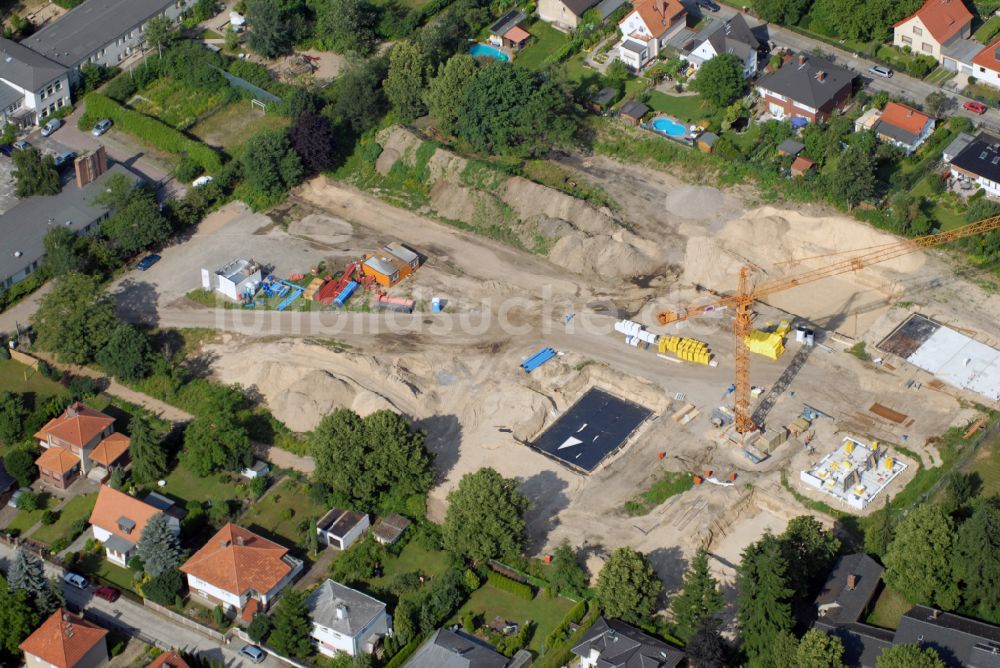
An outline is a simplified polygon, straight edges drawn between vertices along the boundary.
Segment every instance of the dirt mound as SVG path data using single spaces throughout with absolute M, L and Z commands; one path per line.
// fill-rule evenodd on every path
M 353 233 L 353 229 L 350 223 L 341 219 L 319 214 L 310 214 L 300 219 L 292 221 L 288 227 L 289 234 L 304 237 L 327 244 L 337 244 L 344 243 L 350 240 Z
M 499 201 L 493 195 L 479 190 L 458 185 L 445 180 L 441 180 L 434 184 L 430 194 L 430 203 L 438 215 L 444 218 L 469 222 L 503 220 L 503 211 Z
M 648 274 L 655 270 L 657 266 L 656 260 L 644 254 L 635 246 L 615 239 L 609 235 L 588 236 L 577 231 L 563 236 L 554 246 L 548 256 L 550 260 L 557 264 L 577 273 L 593 273 L 601 276 L 616 277 L 624 277 Z
M 468 161 L 448 151 L 441 149 L 437 149 L 428 161 L 428 166 L 429 178 L 432 183 L 436 183 L 442 179 L 447 179 L 453 182 L 459 182 L 460 175 L 467 165 Z
M 376 162 L 376 168 L 383 176 L 388 174 L 394 163 L 401 159 L 407 164 L 413 164 L 413 153 L 422 143 L 420 139 L 408 131 L 398 131 L 394 128 L 387 128 L 377 133 L 376 140 L 383 149 Z
M 520 177 L 509 177 L 498 191 L 499 197 L 515 211 L 522 220 L 540 214 L 553 218 L 567 221 L 580 230 L 588 234 L 611 234 L 617 227 L 609 210 L 600 211 L 584 201 L 558 191 Z

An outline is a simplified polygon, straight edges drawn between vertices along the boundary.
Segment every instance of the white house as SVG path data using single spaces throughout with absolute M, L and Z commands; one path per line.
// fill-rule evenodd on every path
M 233 300 L 239 301 L 247 293 L 254 294 L 262 280 L 262 274 L 260 266 L 252 259 L 248 260 L 237 258 L 218 270 L 211 272 L 207 269 L 202 269 L 202 285 L 204 289 L 217 291 Z
M 972 58 L 972 64 L 973 70 L 972 74 L 977 80 L 995 87 L 1000 87 L 1000 36 L 999 36 Z
M 70 104 L 71 98 L 68 69 L 61 65 L 11 40 L 0 38 L 0 113 L 0 121 L 23 127 L 34 125 L 55 111 Z
M 659 668 L 675 668 L 687 659 L 684 652 L 619 620 L 600 617 L 572 651 L 579 659 L 579 668 L 631 668 L 631 666 L 655 666 Z
M 869 110 L 855 121 L 855 131 L 869 130 L 875 133 L 881 141 L 892 144 L 902 149 L 908 154 L 915 150 L 933 133 L 935 126 L 935 119 L 911 107 L 895 102 L 888 102 L 883 110 L 875 108 Z
M 679 0 L 633 0 L 633 9 L 619 24 L 622 38 L 618 45 L 618 58 L 634 71 L 638 71 L 658 55 L 667 44 L 668 40 L 686 28 L 686 10 Z
M 108 559 L 122 567 L 126 567 L 134 552 L 143 531 L 151 517 L 163 511 L 157 507 L 103 484 L 89 520 L 93 529 L 94 537 L 103 544 Z M 177 518 L 171 515 L 163 514 L 175 535 L 180 535 L 180 524 Z
M 335 547 L 342 550 L 348 548 L 370 525 L 370 519 L 367 514 L 353 511 L 347 511 L 337 508 L 333 508 L 324 515 L 317 523 L 317 530 L 319 541 L 323 544 Z
M 980 133 L 968 145 L 952 158 L 950 165 L 950 176 L 955 179 L 983 189 L 989 196 L 1000 197 L 1000 139 L 985 133 Z
M 893 44 L 901 48 L 910 48 L 913 53 L 932 57 L 940 63 L 944 59 L 946 49 L 961 40 L 970 38 L 973 15 L 960 0 L 927 0 L 915 13 L 898 22 L 894 27 Z
M 733 55 L 742 63 L 744 77 L 748 78 L 756 74 L 758 69 L 758 51 L 761 45 L 740 13 L 725 21 L 716 21 L 700 33 L 694 46 L 684 58 L 697 69 L 703 64 L 720 54 L 727 53 Z
M 264 611 L 282 589 L 290 584 L 303 568 L 303 562 L 291 556 L 287 548 L 231 523 L 225 526 L 186 562 L 179 569 L 186 574 L 191 595 L 211 605 L 221 605 L 226 612 L 239 611 L 244 620 L 250 621 L 256 613 Z
M 307 603 L 313 625 L 310 635 L 318 651 L 327 656 L 333 657 L 339 652 L 354 656 L 360 653 L 372 653 L 381 638 L 391 634 L 391 623 L 385 604 L 363 593 L 328 579 L 309 595 Z

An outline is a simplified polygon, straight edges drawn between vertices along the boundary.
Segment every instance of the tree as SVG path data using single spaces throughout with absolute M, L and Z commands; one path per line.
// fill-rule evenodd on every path
M 184 446 L 181 457 L 190 470 L 201 477 L 219 471 L 238 471 L 252 464 L 252 452 L 248 434 L 245 428 L 234 421 L 230 414 L 213 412 L 196 417 L 184 432 Z
M 717 620 L 710 618 L 704 618 L 694 633 L 687 641 L 685 648 L 692 664 L 698 668 L 725 668 L 728 652 L 728 648 L 719 631 Z
M 495 62 L 479 70 L 467 85 L 457 121 L 457 133 L 481 153 L 525 157 L 544 153 L 571 140 L 575 129 L 570 112 L 569 99 L 554 81 L 515 64 Z
M 946 668 L 946 664 L 941 659 L 937 651 L 930 647 L 922 647 L 917 644 L 897 644 L 884 649 L 876 660 L 876 668 Z
M 250 30 L 248 41 L 250 48 L 257 53 L 267 58 L 275 58 L 289 52 L 292 46 L 292 28 L 285 14 L 275 0 L 246 0 L 246 19 Z
M 146 46 L 156 50 L 158 55 L 162 57 L 163 49 L 170 46 L 177 37 L 172 20 L 163 14 L 152 18 L 147 22 L 143 30 Z
M 423 98 L 423 92 L 427 85 L 428 65 L 425 57 L 417 45 L 409 41 L 403 41 L 394 45 L 389 54 L 389 66 L 388 75 L 383 84 L 387 98 L 402 122 L 410 122 L 426 112 L 426 107 Z
M 172 529 L 164 514 L 160 512 L 152 516 L 143 529 L 136 547 L 136 554 L 143 562 L 145 572 L 152 576 L 156 577 L 169 570 L 177 567 L 181 561 L 181 548 L 179 539 Z
M 865 551 L 882 559 L 892 541 L 894 530 L 894 519 L 889 497 L 887 494 L 882 506 L 869 517 L 869 524 L 865 531 L 864 538 Z
M 800 600 L 812 599 L 814 590 L 824 582 L 841 548 L 841 542 L 832 532 L 824 530 L 821 524 L 812 516 L 800 516 L 793 519 L 780 537 L 785 560 L 788 565 L 788 576 L 787 584 L 794 589 L 796 598 Z
M 623 547 L 615 550 L 604 565 L 598 577 L 596 588 L 598 600 L 606 616 L 618 618 L 631 623 L 643 623 L 650 618 L 654 610 L 656 601 L 662 589 L 662 583 L 645 556 L 629 547 Z
M 33 599 L 37 599 L 50 585 L 45 575 L 43 561 L 35 554 L 28 551 L 19 545 L 15 550 L 14 556 L 7 571 L 9 590 L 25 590 Z
M 279 197 L 298 184 L 303 174 L 301 161 L 289 143 L 288 136 L 282 131 L 264 131 L 251 136 L 245 144 L 242 165 L 244 179 L 250 188 L 269 198 Z
M 116 466 L 112 470 L 107 484 L 115 490 L 122 491 L 125 485 L 126 477 L 125 469 L 120 466 Z
M 717 108 L 723 108 L 741 95 L 745 88 L 742 62 L 731 53 L 724 53 L 715 56 L 701 66 L 691 87 Z
M 458 115 L 465 98 L 466 88 L 478 71 L 478 65 L 472 56 L 465 53 L 454 55 L 438 68 L 437 74 L 428 81 L 428 88 L 424 95 L 426 105 L 431 116 L 436 122 L 439 130 L 450 135 L 456 131 Z
M 964 608 L 981 618 L 996 623 L 1000 622 L 1000 509 L 993 502 L 977 502 L 971 516 L 960 526 L 956 543 L 957 558 L 955 559 L 956 573 L 962 583 Z
M 51 291 L 42 298 L 33 319 L 37 335 L 36 345 L 43 349 L 55 352 L 61 361 L 78 364 L 84 364 L 92 360 L 96 352 L 105 346 L 119 322 L 112 301 L 104 293 L 100 277 L 71 273 L 59 278 Z
M 167 453 L 162 444 L 154 433 L 147 420 L 141 416 L 134 416 L 129 425 L 131 442 L 129 447 L 132 463 L 132 478 L 138 485 L 144 485 L 162 479 L 168 471 L 168 460 Z
M 405 418 L 389 410 L 376 411 L 363 419 L 348 409 L 337 409 L 322 420 L 313 433 L 311 452 L 316 462 L 314 481 L 324 485 L 343 497 L 352 505 L 361 508 L 370 508 L 394 506 L 395 511 L 406 511 L 406 499 L 415 495 L 424 496 L 433 482 L 432 458 L 425 448 L 426 432 L 413 431 Z
M 951 98 L 940 91 L 932 91 L 925 99 L 925 107 L 928 112 L 933 115 L 938 115 L 947 109 L 951 104 Z
M 442 531 L 444 544 L 449 551 L 477 562 L 493 558 L 513 557 L 521 553 L 526 539 L 523 515 L 529 504 L 528 500 L 517 490 L 517 481 L 503 477 L 492 468 L 483 468 L 476 472 L 464 475 L 457 488 L 448 493 L 448 507 Z
M 565 540 L 554 550 L 549 581 L 552 588 L 560 594 L 578 595 L 587 589 L 587 577 L 577 560 L 576 550 Z
M 833 171 L 826 178 L 827 189 L 831 197 L 838 201 L 845 203 L 850 209 L 874 193 L 877 179 L 876 172 L 877 163 L 873 154 L 857 144 L 853 144 L 837 158 Z
M 182 594 L 185 580 L 183 575 L 176 567 L 165 571 L 142 585 L 142 592 L 143 596 L 161 605 L 172 605 L 178 596 Z
M 926 504 L 917 507 L 900 523 L 893 541 L 884 557 L 885 572 L 883 577 L 886 584 L 901 593 L 908 600 L 916 604 L 936 606 L 946 610 L 955 610 L 959 604 L 960 594 L 954 575 L 953 559 L 955 538 L 955 528 L 952 520 L 940 505 Z
M 292 148 L 299 156 L 303 166 L 307 172 L 312 173 L 322 172 L 332 167 L 335 159 L 335 140 L 334 131 L 328 119 L 311 111 L 305 111 L 296 118 L 289 131 L 289 138 Z
M 73 231 L 63 226 L 49 228 L 43 239 L 43 247 L 45 251 L 45 266 L 51 275 L 57 277 L 68 273 L 85 271 L 87 267 L 87 258 L 81 250 L 82 244 L 79 236 Z
M 27 415 L 22 396 L 18 393 L 3 390 L 0 394 L 0 441 L 7 445 L 12 445 L 22 437 L 24 419 Z
M 229 26 L 224 33 L 224 44 L 227 49 L 234 52 L 239 50 L 241 42 L 240 35 Z
M 979 493 L 981 482 L 978 475 L 974 473 L 968 474 L 958 471 L 954 471 L 947 476 L 946 497 L 947 497 L 946 506 L 954 511 L 962 508 L 971 502 Z
M 683 640 L 689 639 L 706 620 L 712 617 L 722 610 L 724 603 L 718 582 L 709 572 L 708 554 L 704 549 L 700 549 L 693 558 L 685 575 L 681 590 L 671 602 L 671 609 L 677 629 L 676 635 Z
M 12 152 L 15 169 L 13 174 L 16 179 L 16 186 L 15 193 L 17 197 L 24 198 L 36 195 L 53 195 L 61 192 L 61 183 L 52 156 L 42 156 L 38 149 L 30 147 Z
M 36 629 L 40 622 L 40 617 L 30 604 L 28 592 L 21 590 L 10 590 L 7 581 L 0 576 L 0 654 L 7 654 L 7 660 L 3 661 L 4 665 L 12 665 L 22 660 L 19 645 Z
M 312 627 L 305 594 L 292 588 L 287 588 L 283 593 L 272 616 L 273 629 L 269 637 L 269 642 L 279 653 L 296 658 L 302 658 L 311 653 L 312 648 L 309 636 L 301 631 Z
M 8 473 L 17 480 L 19 487 L 28 487 L 36 478 L 38 474 L 37 466 L 35 464 L 36 455 L 32 452 L 25 448 L 18 448 L 8 453 L 3 461 Z
M 747 547 L 742 553 L 741 562 L 737 570 L 738 607 L 738 619 L 744 650 L 754 665 L 780 667 L 771 660 L 771 645 L 780 633 L 790 631 L 793 626 L 790 601 L 794 591 L 786 585 L 788 565 L 784 557 L 781 542 L 775 537 L 767 533 L 763 538 Z
M 922 0 L 816 0 L 810 13 L 815 25 L 822 26 L 826 31 L 839 37 L 864 41 L 883 41 L 891 37 L 891 28 L 895 23 L 916 11 L 923 4 Z
M 829 635 L 823 631 L 816 629 L 810 629 L 800 640 L 796 656 L 798 668 L 844 668 L 844 663 L 842 659 L 844 651 L 843 643 L 839 638 Z
M 147 337 L 135 327 L 122 322 L 112 333 L 106 345 L 97 352 L 96 360 L 111 376 L 128 381 L 145 377 L 149 371 L 151 353 Z
M 246 629 L 248 635 L 252 641 L 259 644 L 266 641 L 271 629 L 271 620 L 269 616 L 265 614 L 256 614 Z
M 378 22 L 378 9 L 367 0 L 322 0 L 317 2 L 316 33 L 320 38 L 321 45 L 325 48 L 339 52 L 366 56 L 372 53 L 378 40 L 377 28 Z
M 796 25 L 807 12 L 814 0 L 755 0 L 754 5 L 760 17 L 767 21 L 783 25 Z
M 165 241 L 171 233 L 170 223 L 160 210 L 153 192 L 142 186 L 136 186 L 130 190 L 123 200 L 118 201 L 113 215 L 101 223 L 101 231 L 115 246 L 122 254 L 131 255 L 151 245 Z
M 350 127 L 358 135 L 376 124 L 378 119 L 383 116 L 388 107 L 382 82 L 388 74 L 388 59 L 383 57 L 374 57 L 359 65 L 351 68 L 334 83 L 336 95 L 331 110 L 334 118 Z
M 209 19 L 216 15 L 219 11 L 219 6 L 216 0 L 197 0 L 193 9 L 193 16 L 196 21 L 200 23 Z

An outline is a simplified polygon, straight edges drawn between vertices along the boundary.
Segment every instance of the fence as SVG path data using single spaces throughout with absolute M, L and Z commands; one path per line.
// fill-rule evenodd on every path
M 214 640 L 224 643 L 228 642 L 227 635 L 203 625 L 185 616 L 175 612 L 161 605 L 147 599 L 143 599 L 143 605 L 168 618 L 174 621 L 190 628 Z
M 12 359 L 37 371 L 38 364 L 38 360 L 32 356 L 15 349 L 9 349 Z

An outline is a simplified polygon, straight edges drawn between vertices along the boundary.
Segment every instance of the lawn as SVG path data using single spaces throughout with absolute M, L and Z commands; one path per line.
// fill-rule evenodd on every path
M 668 114 L 688 124 L 696 122 L 710 116 L 713 110 L 709 104 L 698 95 L 682 96 L 667 95 L 659 91 L 653 91 L 650 95 L 647 105 L 653 110 Z
M 253 503 L 249 510 L 240 519 L 240 525 L 249 528 L 258 528 L 276 538 L 285 540 L 286 545 L 299 544 L 303 536 L 299 526 L 301 522 L 317 520 L 329 509 L 316 503 L 310 496 L 306 485 L 295 480 L 288 478 L 281 482 L 265 496 Z
M 1000 33 L 1000 16 L 993 15 L 975 31 L 974 36 L 975 40 L 985 45 L 989 43 L 993 37 Z
M 932 218 L 938 222 L 942 231 L 951 230 L 966 224 L 965 212 L 956 208 L 947 200 L 941 196 L 934 194 L 928 179 L 939 177 L 935 174 L 930 174 L 917 182 L 911 192 L 914 196 L 922 196 L 928 198 L 932 206 L 931 213 Z
M 213 93 L 202 89 L 193 89 L 169 77 L 164 77 L 154 81 L 130 100 L 129 105 L 138 111 L 154 117 L 175 128 L 183 130 L 191 127 L 203 115 L 222 104 L 229 92 L 226 88 Z
M 54 524 L 40 527 L 31 537 L 36 540 L 51 546 L 61 539 L 70 540 L 72 525 L 81 519 L 88 519 L 96 503 L 97 497 L 96 493 L 73 497 L 59 512 L 59 517 Z
M 111 584 L 121 590 L 135 591 L 133 583 L 133 573 L 128 569 L 115 565 L 105 558 L 105 552 L 103 547 L 91 552 L 81 553 L 81 558 L 73 568 L 83 575 L 98 578 Z
M 28 512 L 20 509 L 10 524 L 6 527 L 8 531 L 15 530 L 23 534 L 40 521 L 42 515 L 46 509 L 54 508 L 58 504 L 59 499 L 47 493 L 43 492 L 39 495 L 39 509 L 34 511 Z
M 419 572 L 431 579 L 445 572 L 448 567 L 448 560 L 445 552 L 428 550 L 412 540 L 405 546 L 397 557 L 387 559 L 383 565 L 383 575 L 377 578 L 372 578 L 370 584 L 376 588 L 386 588 L 394 578 L 404 573 Z
M 240 145 L 250 136 L 262 130 L 283 128 L 288 122 L 288 118 L 251 109 L 249 100 L 238 100 L 224 106 L 203 118 L 188 131 L 205 144 L 229 150 Z
M 691 474 L 684 472 L 663 471 L 655 482 L 647 489 L 625 504 L 625 512 L 630 515 L 643 515 L 673 496 L 689 490 L 693 484 L 693 480 Z
M 234 488 L 232 480 L 228 475 L 223 474 L 207 477 L 200 477 L 193 473 L 182 464 L 178 465 L 166 478 L 166 485 L 158 490 L 185 501 L 196 501 L 200 502 L 226 500 L 232 499 L 237 496 L 237 492 Z
M 900 594 L 886 585 L 881 593 L 872 611 L 866 621 L 870 624 L 888 629 L 896 629 L 901 618 L 913 605 Z
M 520 624 L 530 620 L 535 621 L 536 627 L 528 647 L 533 651 L 540 654 L 545 639 L 563 619 L 574 603 L 567 599 L 560 597 L 547 598 L 540 593 L 530 602 L 486 584 L 472 594 L 468 601 L 461 607 L 450 623 L 460 623 L 465 613 L 470 611 L 480 618 L 481 623 L 489 624 L 496 616 Z
M 965 94 L 972 97 L 980 100 L 984 100 L 990 104 L 995 105 L 1000 104 L 1000 91 L 987 84 L 976 83 L 968 85 L 965 89 Z
M 978 474 L 982 485 L 980 496 L 986 498 L 1000 494 L 1000 439 L 995 439 L 984 444 L 970 464 L 966 466 L 966 471 Z
M 60 384 L 46 378 L 26 365 L 13 360 L 1 360 L 0 365 L 0 386 L 5 390 L 21 393 L 33 393 L 38 397 L 47 397 L 65 393 L 66 389 Z
M 515 63 L 530 69 L 540 69 L 548 57 L 554 53 L 567 42 L 569 36 L 557 30 L 547 23 L 537 20 L 524 28 L 533 36 L 528 46 L 515 56 Z

